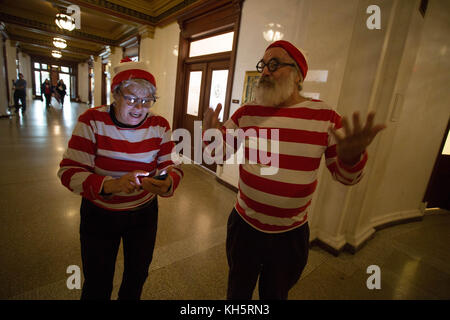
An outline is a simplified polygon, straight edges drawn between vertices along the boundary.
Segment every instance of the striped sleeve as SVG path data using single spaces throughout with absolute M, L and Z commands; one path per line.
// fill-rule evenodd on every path
M 163 117 L 159 117 L 158 121 L 160 122 L 158 126 L 159 126 L 161 135 L 161 142 L 157 157 L 157 166 L 159 171 L 161 171 L 171 167 L 172 169 L 169 174 L 172 179 L 172 183 L 171 187 L 167 193 L 161 196 L 164 197 L 169 197 L 173 195 L 180 182 L 184 175 L 182 170 L 180 166 L 181 162 L 176 154 L 175 149 L 175 144 L 172 140 L 172 134 L 169 123 Z
M 113 178 L 99 175 L 94 172 L 96 150 L 97 150 L 96 144 L 95 131 L 93 127 L 94 122 L 91 118 L 92 112 L 84 112 L 79 118 L 67 148 L 60 163 L 60 167 L 57 174 L 63 185 L 71 191 L 90 200 L 101 199 L 100 195 L 105 179 Z
M 332 175 L 334 179 L 345 185 L 353 185 L 357 183 L 362 179 L 363 175 L 363 170 L 366 164 L 368 157 L 367 150 L 361 156 L 359 162 L 352 166 L 349 166 L 343 163 L 337 156 L 337 151 L 336 140 L 329 130 L 328 135 L 328 145 L 325 152 L 326 165 Z M 341 122 L 342 118 L 338 113 L 334 112 L 331 121 L 331 125 L 335 130 L 339 132 L 343 130 Z

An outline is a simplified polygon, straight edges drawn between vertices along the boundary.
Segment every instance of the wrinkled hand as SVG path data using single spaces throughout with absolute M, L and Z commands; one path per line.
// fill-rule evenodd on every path
M 353 113 L 353 114 L 353 131 L 350 127 L 346 117 L 343 117 L 342 121 L 342 125 L 345 134 L 337 132 L 332 127 L 330 130 L 336 140 L 337 146 L 337 154 L 339 159 L 345 164 L 352 166 L 356 164 L 360 159 L 361 156 L 364 151 L 370 144 L 378 133 L 387 127 L 383 124 L 372 125 L 375 116 L 375 112 L 370 112 L 367 117 L 367 121 L 363 129 L 361 126 L 358 112 Z
M 154 194 L 161 195 L 166 194 L 169 190 L 172 184 L 172 178 L 170 174 L 172 167 L 170 167 L 166 170 L 168 175 L 165 180 L 160 180 L 149 177 L 143 178 L 141 184 L 142 189 Z
M 103 189 L 104 193 L 118 193 L 122 192 L 127 193 L 131 193 L 135 191 L 140 190 L 141 186 L 141 182 L 139 180 L 139 176 L 148 176 L 149 172 L 144 171 L 140 170 L 135 170 L 135 171 L 128 173 L 117 179 L 108 180 L 104 182 Z
M 219 115 L 222 108 L 222 105 L 219 103 L 214 111 L 211 107 L 207 109 L 208 110 L 204 113 L 202 126 L 203 130 L 204 131 L 208 129 L 214 128 L 218 129 L 221 125 L 219 119 Z

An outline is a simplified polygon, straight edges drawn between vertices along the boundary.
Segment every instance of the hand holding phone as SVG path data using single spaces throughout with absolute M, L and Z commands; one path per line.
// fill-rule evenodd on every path
M 171 187 L 172 181 L 172 180 L 168 178 L 168 174 L 170 171 L 170 167 L 168 170 L 164 170 L 160 172 L 158 172 L 158 175 L 151 177 L 147 177 L 150 179 L 143 179 L 142 182 L 142 188 L 147 191 L 158 195 L 162 195 L 166 194 Z
M 166 172 L 165 174 L 157 175 L 159 176 L 155 176 L 152 178 L 159 180 L 165 180 L 167 178 L 168 174 Z
M 165 180 L 167 178 L 168 174 L 166 170 L 164 170 L 160 172 L 161 173 L 155 176 L 151 177 L 150 178 L 151 178 L 159 180 Z M 141 182 L 143 178 L 149 178 L 148 176 L 143 176 L 145 177 L 141 177 L 140 176 Z

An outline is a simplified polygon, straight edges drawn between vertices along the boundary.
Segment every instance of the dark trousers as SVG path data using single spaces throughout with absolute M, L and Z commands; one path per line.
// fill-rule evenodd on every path
M 19 109 L 19 99 L 21 104 L 23 112 L 27 111 L 26 110 L 26 96 L 25 92 L 15 91 L 14 94 L 14 105 L 17 113 Z
M 51 100 L 51 95 L 52 97 L 51 93 L 49 94 L 44 94 L 45 96 L 46 106 L 50 106 Z
M 83 198 L 81 206 L 81 218 L 80 229 L 81 251 L 84 279 L 81 300 L 106 300 L 111 298 L 116 259 L 121 239 L 123 240 L 124 272 L 118 296 L 119 300 L 140 300 L 142 289 L 148 275 L 148 269 L 152 259 L 156 237 L 158 213 L 158 206 L 156 198 L 144 208 L 134 211 L 114 212 L 100 208 Z
M 259 297 L 263 300 L 284 300 L 288 298 L 288 292 L 298 280 L 307 262 L 309 247 L 309 228 L 308 223 L 288 232 L 271 234 L 258 231 L 242 219 L 234 208 L 228 219 L 226 247 L 229 270 L 227 299 L 234 300 L 239 300 L 243 299 L 250 300 L 259 276 Z

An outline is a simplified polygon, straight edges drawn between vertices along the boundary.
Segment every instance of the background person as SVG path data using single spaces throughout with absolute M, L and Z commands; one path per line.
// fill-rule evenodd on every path
M 156 100 L 156 82 L 144 63 L 125 59 L 116 69 L 111 88 L 115 100 L 112 104 L 89 109 L 80 116 L 60 165 L 58 175 L 63 185 L 73 192 L 82 196 L 80 230 L 81 250 L 84 278 L 81 299 L 110 299 L 113 286 L 113 281 L 116 257 L 122 239 L 124 250 L 124 271 L 118 299 L 139 299 L 148 274 L 148 269 L 152 259 L 156 236 L 158 215 L 157 196 L 168 197 L 172 196 L 182 177 L 182 171 L 174 166 L 171 155 L 174 144 L 171 140 L 170 124 L 162 117 L 154 114 L 149 110 Z M 169 174 L 164 180 L 158 180 L 151 177 L 166 169 Z
M 226 142 L 226 129 L 242 130 L 279 129 L 279 169 L 274 175 L 261 175 L 262 163 L 244 163 L 239 166 L 239 190 L 235 206 L 228 218 L 226 248 L 229 270 L 227 299 L 250 299 L 259 278 L 259 299 L 287 299 L 289 291 L 298 280 L 307 262 L 309 250 L 309 228 L 307 220 L 308 209 L 317 184 L 317 176 L 321 158 L 325 156 L 326 164 L 334 179 L 346 185 L 351 185 L 360 181 L 367 158 L 366 148 L 384 125 L 373 126 L 374 113 L 369 114 L 365 126 L 361 125 L 358 113 L 353 114 L 353 127 L 332 108 L 322 101 L 305 98 L 299 93 L 308 68 L 306 60 L 301 51 L 287 41 L 276 41 L 267 48 L 262 59 L 257 63 L 257 70 L 262 73 L 256 91 L 256 102 L 239 108 L 221 128 L 218 118 L 221 108 L 220 103 L 215 111 L 210 108 L 204 115 L 203 129 L 220 128 Z M 246 139 L 244 158 L 248 159 L 251 146 Z
M 49 107 L 51 103 L 51 99 L 53 91 L 53 87 L 50 82 L 49 79 L 46 79 L 42 85 L 41 88 L 41 95 L 42 93 L 45 97 L 46 108 L 47 107 Z
M 14 101 L 15 111 L 16 113 L 20 110 L 19 99 L 22 107 L 22 113 L 26 113 L 26 87 L 27 83 L 22 73 L 19 73 L 19 79 L 17 79 L 14 83 Z
M 55 88 L 55 90 L 59 97 L 59 100 L 62 106 L 64 105 L 64 100 L 66 93 L 66 86 L 64 83 L 63 79 L 60 79 L 57 84 Z

